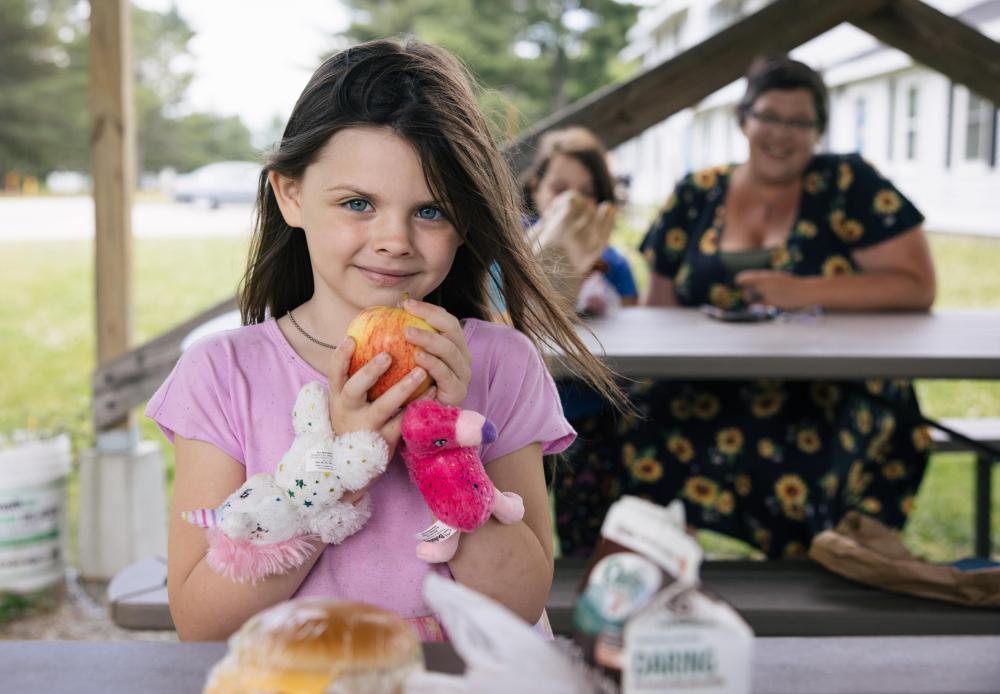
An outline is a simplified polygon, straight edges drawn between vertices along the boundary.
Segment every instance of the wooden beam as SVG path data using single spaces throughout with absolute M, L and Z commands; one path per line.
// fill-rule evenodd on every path
M 129 0 L 92 0 L 90 11 L 90 38 L 89 42 L 92 172 L 96 222 L 95 259 L 97 361 L 102 364 L 125 352 L 130 346 L 132 330 L 131 233 L 131 196 L 134 183 L 135 131 L 132 100 L 130 56 Z M 127 412 L 115 421 L 105 421 L 101 428 L 130 427 L 132 423 Z
M 907 53 L 920 63 L 947 76 L 995 103 L 1000 103 L 1000 44 L 959 20 L 945 14 L 919 0 L 892 0 L 867 16 L 852 21 L 855 25 L 887 44 Z
M 787 51 L 842 23 L 866 17 L 888 0 L 776 0 L 760 10 L 659 65 L 622 84 L 603 89 L 537 123 L 507 149 L 508 158 L 515 172 L 523 171 L 530 162 L 539 136 L 546 131 L 571 125 L 579 125 L 591 129 L 610 148 L 634 137 L 673 114 L 692 105 L 745 74 L 746 69 L 756 56 L 764 52 Z
M 232 297 L 215 305 L 146 343 L 102 364 L 95 370 L 92 381 L 93 393 L 92 413 L 96 428 L 105 428 L 120 420 L 134 408 L 147 400 L 163 382 L 173 368 L 181 354 L 181 344 L 185 337 L 201 325 L 237 308 L 236 298 Z

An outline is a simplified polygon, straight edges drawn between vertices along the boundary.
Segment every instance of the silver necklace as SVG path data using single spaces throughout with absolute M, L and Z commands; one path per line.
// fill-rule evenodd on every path
M 310 341 L 320 346 L 331 350 L 336 349 L 336 346 L 324 342 L 314 337 L 303 329 L 296 320 L 291 310 L 288 310 L 288 314 L 290 321 L 297 330 Z

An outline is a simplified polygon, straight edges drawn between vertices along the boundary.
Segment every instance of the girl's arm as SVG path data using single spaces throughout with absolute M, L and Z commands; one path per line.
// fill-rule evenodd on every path
M 289 598 L 303 581 L 325 546 L 317 541 L 313 545 L 313 553 L 304 564 L 292 572 L 266 578 L 254 585 L 239 584 L 214 572 L 206 563 L 207 542 L 205 531 L 181 519 L 181 512 L 202 508 L 216 508 L 246 480 L 245 467 L 210 443 L 184 438 L 178 435 L 175 439 L 176 457 L 176 471 L 170 515 L 168 545 L 168 595 L 171 614 L 180 640 L 202 641 L 226 639 L 250 617 L 265 608 Z
M 854 251 L 852 255 L 860 270 L 858 274 L 802 277 L 775 271 L 746 271 L 736 275 L 736 283 L 742 287 L 749 301 L 758 301 L 786 309 L 795 309 L 816 305 L 835 310 L 891 310 L 895 309 L 926 310 L 932 305 L 936 292 L 934 268 L 926 238 L 919 226 L 872 246 Z
M 450 570 L 457 581 L 500 602 L 530 624 L 536 623 L 540 618 L 552 586 L 553 570 L 552 530 L 547 490 L 545 485 L 541 446 L 536 442 L 486 464 L 486 472 L 501 492 L 515 492 L 524 499 L 525 517 L 518 523 L 504 525 L 492 519 L 474 532 L 461 537 L 457 553 L 449 563 Z

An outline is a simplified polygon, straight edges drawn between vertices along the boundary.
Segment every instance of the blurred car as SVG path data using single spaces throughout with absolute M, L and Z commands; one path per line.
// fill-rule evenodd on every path
M 253 202 L 256 197 L 259 175 L 262 168 L 259 163 L 247 161 L 227 161 L 209 164 L 177 177 L 173 189 L 174 199 L 179 202 L 205 202 L 214 208 L 226 203 L 240 203 Z

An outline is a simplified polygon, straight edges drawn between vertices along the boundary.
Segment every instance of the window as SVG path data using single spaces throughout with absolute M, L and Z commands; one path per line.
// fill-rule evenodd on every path
M 911 161 L 917 159 L 917 126 L 919 102 L 919 90 L 915 87 L 910 87 L 907 91 L 907 104 L 905 133 L 906 139 L 906 159 Z
M 966 127 L 965 156 L 966 160 L 976 160 L 989 161 L 991 152 L 993 109 L 992 104 L 984 99 L 970 92 L 968 103 Z
M 855 151 L 859 153 L 864 153 L 864 141 L 866 114 L 866 100 L 862 97 L 855 100 Z

